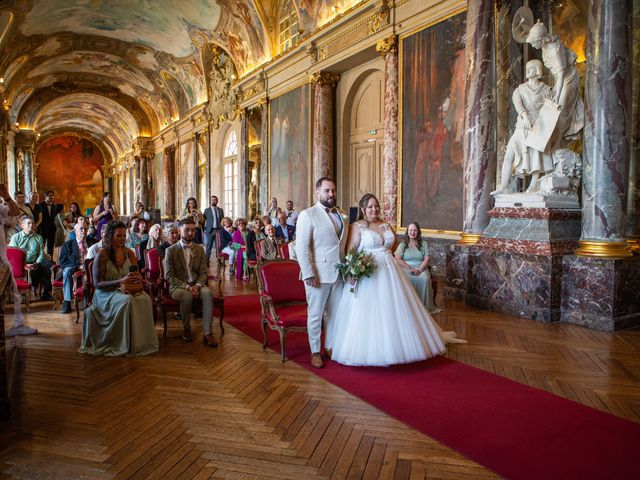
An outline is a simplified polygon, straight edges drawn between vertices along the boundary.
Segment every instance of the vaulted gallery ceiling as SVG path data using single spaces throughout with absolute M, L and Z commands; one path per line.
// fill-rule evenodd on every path
M 230 55 L 238 75 L 246 74 L 276 55 L 278 13 L 284 2 L 295 9 L 300 19 L 299 28 L 310 33 L 339 8 L 343 9 L 359 2 L 355 0 L 339 0 L 332 2 L 312 0 L 10 0 L 0 2 L 0 93 L 12 124 L 18 128 L 37 132 L 41 141 L 59 135 L 72 133 L 94 140 L 114 159 L 121 157 L 137 137 L 151 137 L 207 100 L 210 69 L 209 45 L 215 44 Z

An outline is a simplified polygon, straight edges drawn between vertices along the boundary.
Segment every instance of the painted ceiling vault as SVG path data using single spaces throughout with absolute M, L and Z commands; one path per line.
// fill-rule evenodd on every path
M 224 50 L 232 61 L 238 76 L 250 72 L 276 55 L 278 15 L 283 5 L 292 5 L 300 19 L 301 29 L 311 33 L 335 13 L 362 0 L 8 0 L 0 2 L 0 94 L 11 121 L 17 128 L 36 131 L 41 139 L 64 134 L 73 134 L 94 140 L 112 161 L 124 157 L 137 137 L 151 137 L 198 106 L 209 100 L 208 84 L 211 71 L 209 48 L 214 45 Z

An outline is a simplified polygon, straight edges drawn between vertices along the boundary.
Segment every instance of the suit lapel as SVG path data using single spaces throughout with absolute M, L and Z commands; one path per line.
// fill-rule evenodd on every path
M 339 237 L 339 233 L 336 230 L 335 225 L 331 219 L 329 215 L 325 210 L 325 207 L 321 205 L 323 204 L 318 203 L 317 202 L 316 207 L 318 211 L 318 215 L 324 218 L 324 222 L 331 230 L 335 235 Z

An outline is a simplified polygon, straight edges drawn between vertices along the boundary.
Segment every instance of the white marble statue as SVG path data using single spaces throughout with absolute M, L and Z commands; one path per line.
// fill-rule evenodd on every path
M 526 65 L 526 74 L 527 82 L 521 84 L 513 92 L 512 101 L 518 114 L 515 130 L 508 143 L 502 167 L 500 187 L 492 194 L 507 193 L 510 180 L 514 174 L 522 178 L 531 177 L 527 192 L 536 191 L 539 177 L 553 170 L 554 167 L 550 152 L 540 151 L 526 145 L 527 139 L 544 103 L 545 99 L 551 99 L 553 89 L 540 80 L 543 74 L 542 62 L 538 60 L 530 60 Z
M 532 25 L 533 13 L 526 7 L 522 7 L 515 15 L 513 28 L 514 38 L 519 42 L 527 42 L 534 48 L 541 50 L 544 67 L 548 68 L 554 79 L 553 87 L 549 87 L 540 80 L 543 72 L 541 62 L 537 60 L 529 61 L 526 66 L 526 82 L 517 87 L 513 95 L 513 102 L 518 114 L 515 132 L 509 140 L 501 174 L 501 181 L 497 190 L 491 193 L 496 197 L 496 206 L 512 203 L 523 204 L 521 196 L 532 196 L 531 202 L 524 201 L 529 205 L 579 206 L 577 193 L 579 188 L 582 170 L 581 156 L 567 148 L 569 141 L 576 139 L 584 124 L 584 106 L 579 94 L 579 77 L 576 67 L 576 54 L 562 43 L 558 36 L 548 33 L 546 27 L 539 21 Z M 513 193 L 508 190 L 514 176 L 524 177 L 532 176 L 525 193 Z

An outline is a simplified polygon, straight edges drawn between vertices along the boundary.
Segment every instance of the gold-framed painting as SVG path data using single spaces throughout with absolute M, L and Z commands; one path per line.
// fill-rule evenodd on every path
M 465 54 L 466 12 L 458 11 L 452 15 L 400 36 L 399 43 L 399 151 L 398 214 L 397 223 L 400 230 L 405 230 L 409 223 L 417 222 L 425 233 L 437 233 L 456 234 L 462 230 L 463 218 L 463 154 L 465 75 L 466 71 Z
M 312 139 L 311 130 L 312 126 L 311 117 L 311 87 L 310 83 L 304 83 L 284 92 L 278 96 L 270 99 L 268 107 L 268 136 L 269 140 L 268 157 L 268 196 L 277 198 L 279 205 L 283 207 L 287 200 L 292 200 L 296 209 L 301 210 L 308 207 L 310 203 L 310 182 Z

